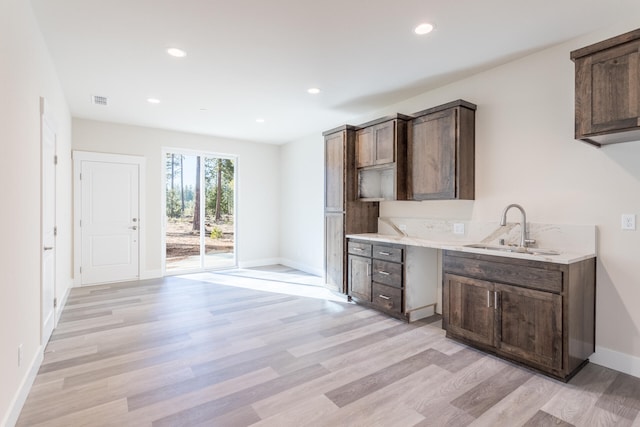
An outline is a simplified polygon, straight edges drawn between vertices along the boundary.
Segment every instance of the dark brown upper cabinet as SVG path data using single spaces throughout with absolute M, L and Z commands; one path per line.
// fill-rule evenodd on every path
M 400 114 L 395 114 L 360 125 L 356 133 L 356 165 L 358 172 L 358 199 L 363 201 L 406 200 L 406 152 L 407 124 L 411 117 Z
M 356 163 L 358 168 L 392 163 L 396 161 L 397 146 L 399 139 L 403 149 L 406 136 L 406 122 L 410 117 L 398 114 L 391 119 L 388 117 L 364 124 L 356 133 Z
M 408 124 L 408 198 L 412 200 L 460 199 L 474 200 L 475 195 L 475 115 L 476 105 L 462 100 L 452 102 L 413 114 L 414 118 Z
M 570 56 L 575 64 L 575 138 L 599 147 L 608 144 L 640 140 L 640 28 L 628 33 L 573 51 Z

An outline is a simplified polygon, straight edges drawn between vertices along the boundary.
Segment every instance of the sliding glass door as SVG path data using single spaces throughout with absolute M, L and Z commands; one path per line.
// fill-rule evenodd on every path
M 165 226 L 164 231 L 165 253 L 165 273 L 172 274 L 180 272 L 232 267 L 236 265 L 235 233 L 235 178 L 236 162 L 235 158 L 203 153 L 184 152 L 171 150 L 164 154 L 165 184 Z

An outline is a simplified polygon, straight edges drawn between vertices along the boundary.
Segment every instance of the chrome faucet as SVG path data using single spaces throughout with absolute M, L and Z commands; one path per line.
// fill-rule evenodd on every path
M 535 243 L 535 240 L 528 239 L 526 216 L 524 208 L 518 204 L 509 204 L 503 211 L 501 216 L 500 225 L 505 227 L 507 223 L 507 213 L 510 208 L 515 208 L 519 209 L 522 215 L 521 225 L 521 229 L 520 248 L 525 248 L 531 244 Z

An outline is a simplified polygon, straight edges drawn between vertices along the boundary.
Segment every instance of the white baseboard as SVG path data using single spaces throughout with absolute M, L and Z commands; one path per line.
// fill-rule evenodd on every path
M 596 352 L 589 358 L 590 362 L 599 365 L 640 378 L 640 357 L 638 357 L 616 351 L 600 346 L 596 346 Z
M 66 291 L 62 298 L 57 302 L 56 313 L 55 325 L 57 326 L 57 325 L 67 301 L 71 290 L 73 286 L 71 285 L 67 287 Z
M 294 261 L 287 259 L 281 259 L 279 264 L 292 268 L 314 275 L 323 277 L 324 271 L 321 269 L 314 268 L 304 264 Z
M 159 270 L 147 270 L 141 273 L 139 279 L 142 280 L 152 279 L 161 278 L 163 277 L 163 273 L 161 269 L 157 269 Z
M 2 426 L 6 427 L 15 426 L 19 417 L 21 411 L 27 398 L 43 360 L 43 348 L 41 345 L 37 350 L 36 354 L 11 403 L 8 411 L 5 417 L 0 424 Z
M 89 284 L 82 285 L 79 277 L 73 279 L 73 287 L 92 286 L 102 285 L 112 283 L 118 283 L 128 281 L 143 280 L 161 278 L 163 277 L 163 271 L 159 269 L 157 270 L 147 270 L 141 273 L 138 279 L 115 280 L 111 281 L 93 283 Z

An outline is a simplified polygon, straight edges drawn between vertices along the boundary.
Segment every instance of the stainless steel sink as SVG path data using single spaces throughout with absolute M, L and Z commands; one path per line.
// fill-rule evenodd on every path
M 483 244 L 473 244 L 465 245 L 465 247 L 481 249 L 496 251 L 518 253 L 522 253 L 536 255 L 559 255 L 560 252 L 553 250 L 549 249 L 535 248 L 529 248 L 513 246 L 499 245 L 493 245 Z

